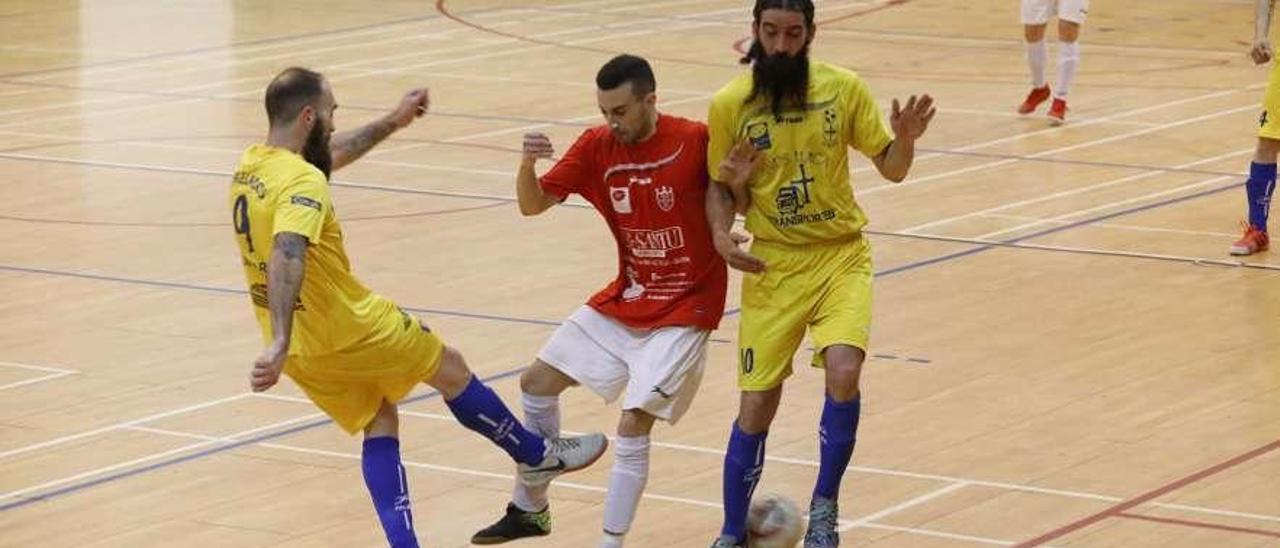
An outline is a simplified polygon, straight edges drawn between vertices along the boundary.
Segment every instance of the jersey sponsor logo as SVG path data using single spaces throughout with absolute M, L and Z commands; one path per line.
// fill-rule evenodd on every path
M 613 208 L 618 213 L 628 214 L 632 212 L 630 193 L 630 187 L 614 187 L 610 189 L 610 197 Z
M 290 204 L 298 205 L 311 208 L 317 211 L 323 211 L 321 203 L 311 198 L 299 195 L 295 195 L 290 198 Z
M 1268 112 L 1264 109 L 1259 116 L 1259 123 L 1260 127 L 1266 127 L 1268 120 Z
M 747 137 L 752 146 L 757 150 L 766 150 L 772 148 L 772 142 L 767 122 L 762 121 L 749 124 L 746 128 Z
M 677 226 L 656 230 L 632 229 L 622 228 L 621 232 L 624 240 L 635 257 L 664 258 L 669 252 L 685 247 L 685 241 L 682 228 Z
M 675 196 L 674 189 L 669 186 L 659 186 L 654 188 L 654 193 L 657 204 L 662 211 L 669 212 L 674 208 L 675 202 Z
M 809 204 L 812 200 L 809 187 L 816 179 L 808 175 L 804 163 L 800 163 L 798 167 L 800 172 L 797 178 L 788 185 L 780 187 L 775 198 L 776 207 L 780 214 L 785 216 L 795 214 Z

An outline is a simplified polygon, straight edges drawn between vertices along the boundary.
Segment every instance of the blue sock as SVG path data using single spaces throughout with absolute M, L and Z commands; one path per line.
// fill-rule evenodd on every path
M 723 479 L 724 522 L 721 534 L 731 536 L 738 542 L 743 542 L 746 537 L 746 522 L 751 498 L 761 476 L 763 467 L 767 432 L 751 435 L 742 431 L 735 420 L 728 445 L 724 462 Z
M 1250 175 L 1246 183 L 1246 189 L 1248 202 L 1249 224 L 1265 232 L 1267 228 L 1270 200 L 1276 184 L 1277 168 L 1276 164 L 1265 164 L 1253 162 L 1250 167 Z
M 377 437 L 364 440 L 362 459 L 363 475 L 373 503 L 391 548 L 419 548 L 414 534 L 407 483 L 399 452 L 399 441 L 393 437 Z
M 539 465 L 543 461 L 545 450 L 545 443 L 543 438 L 527 430 L 514 416 L 493 390 L 483 384 L 474 374 L 465 389 L 458 396 L 446 402 L 451 411 L 459 422 L 469 429 L 487 437 L 507 452 L 512 458 L 518 462 L 530 465 Z
M 813 496 L 833 499 L 837 498 L 841 481 L 853 453 L 860 414 L 860 395 L 848 402 L 837 402 L 827 395 L 820 421 L 819 433 L 820 465 Z

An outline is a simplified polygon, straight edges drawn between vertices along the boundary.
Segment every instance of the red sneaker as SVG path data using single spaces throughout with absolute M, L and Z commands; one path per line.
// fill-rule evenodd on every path
M 1244 230 L 1243 236 L 1230 247 L 1230 255 L 1241 256 L 1246 256 L 1267 250 L 1269 246 L 1269 238 L 1267 232 L 1246 223 L 1242 222 L 1242 227 Z
M 1029 93 L 1024 101 L 1019 107 L 1017 113 L 1025 115 L 1034 112 L 1038 107 L 1042 103 L 1051 96 L 1050 87 L 1047 85 L 1037 88 L 1033 88 Z
M 1065 100 L 1063 99 L 1055 98 L 1047 115 L 1049 120 L 1050 125 L 1055 126 L 1061 125 L 1065 122 L 1065 118 L 1068 108 Z

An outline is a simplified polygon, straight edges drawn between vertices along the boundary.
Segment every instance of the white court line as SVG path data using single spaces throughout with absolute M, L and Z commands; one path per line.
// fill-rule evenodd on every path
M 52 380 L 78 373 L 70 370 L 66 372 L 54 373 L 20 381 L 16 381 L 8 384 L 0 385 L 0 390 L 5 390 Z
M 14 362 L 0 361 L 0 366 L 44 372 L 53 373 L 58 373 L 71 374 L 78 373 L 79 371 L 71 369 L 36 365 Z
M 1006 203 L 976 211 L 936 220 L 902 229 L 906 233 L 913 233 L 973 217 L 984 215 L 1089 192 L 1152 177 L 1166 173 L 1162 171 L 1150 171 L 1143 173 L 1122 177 L 1078 188 L 1056 192 L 1039 197 Z M 1237 155 L 1253 152 L 1253 147 L 1230 152 L 1203 159 L 1199 159 L 1176 166 L 1172 169 L 1184 169 L 1203 164 L 1215 162 Z
M 945 108 L 939 107 L 938 112 L 942 114 L 952 113 L 999 118 L 1005 118 L 1026 119 L 1029 115 L 1022 115 L 1013 110 L 1007 111 L 994 111 L 973 109 L 953 108 L 949 107 Z M 1098 118 L 1100 123 L 1146 127 L 1152 127 L 1158 125 L 1157 123 L 1149 122 L 1128 121 Z M 1095 118 L 1079 117 L 1073 117 L 1071 121 L 1080 123 L 1091 122 Z
M 1238 260 L 1212 257 L 1199 257 L 1094 248 L 1013 242 L 931 234 L 921 234 L 874 230 L 869 229 L 868 233 L 880 235 L 949 242 L 976 245 L 1023 249 L 1078 253 L 1108 256 L 1153 259 L 1175 261 L 1204 266 L 1245 267 L 1280 271 L 1280 264 L 1272 263 L 1248 262 Z M 1102 226 L 1096 223 L 1089 226 Z
M 136 419 L 122 422 L 91 430 L 56 438 L 42 442 L 0 452 L 0 459 L 30 452 L 36 450 L 69 442 L 135 425 L 214 406 L 247 397 L 249 393 L 242 393 L 149 415 Z
M 404 459 L 401 464 L 408 467 L 500 480 L 515 481 L 515 476 L 508 473 L 496 473 L 473 469 L 427 463 Z M 273 442 L 261 442 L 253 444 L 260 447 L 358 461 L 363 457 L 359 454 L 310 448 Z M 659 494 L 647 491 L 642 494 L 642 498 L 646 499 L 677 503 L 718 510 L 723 508 L 722 503 L 698 499 Z M 223 438 L 170 430 L 145 427 L 133 427 L 132 430 L 201 440 L 200 444 L 236 442 L 231 438 Z M 608 491 L 606 487 L 566 481 L 562 477 L 555 480 L 556 487 L 604 494 Z M 922 534 L 947 538 L 962 538 L 966 540 L 974 540 L 980 537 L 969 537 L 925 529 L 902 527 L 894 527 L 898 531 Z M 841 530 L 857 527 L 871 527 L 870 520 L 862 523 L 839 520 Z M 881 511 L 872 516 L 888 515 L 888 512 Z M 904 509 L 906 505 L 898 505 L 890 509 Z M 988 544 L 1002 544 L 1002 541 L 987 541 Z M 951 486 L 944 489 L 953 489 L 961 486 Z M 926 501 L 921 500 L 915 504 Z
M 1064 214 L 1033 222 L 1024 223 L 1008 228 L 986 233 L 975 237 L 979 239 L 990 239 L 1000 235 L 1017 232 L 1029 228 L 1068 219 L 1090 213 L 1102 211 L 1123 205 L 1145 201 L 1155 198 L 1180 193 L 1184 191 L 1216 184 L 1220 182 L 1236 179 L 1236 176 L 1217 176 L 1163 191 L 1146 194 L 1132 198 L 1112 202 L 1098 206 L 1077 210 Z
M 942 482 L 953 485 L 989 487 L 996 489 L 1108 502 L 1118 502 L 1126 499 L 1119 497 L 1089 493 L 967 478 L 863 466 L 848 466 L 848 470 L 872 474 Z M 1248 514 L 1188 505 L 1173 505 L 1152 502 L 1151 505 L 1178 509 L 1183 511 L 1256 518 L 1280 522 L 1280 516 L 1269 516 L 1258 514 Z M 651 442 L 651 446 L 724 457 L 724 450 L 683 444 L 663 442 Z M 764 460 L 774 462 L 817 468 L 820 462 L 813 460 L 766 455 Z M 442 414 L 408 411 L 400 408 L 400 415 L 443 421 L 456 421 L 454 417 Z M 581 433 L 569 431 L 561 431 L 567 435 L 576 435 Z
M 1252 105 L 1236 107 L 1160 125 L 1103 138 L 1095 139 L 1071 145 L 1054 148 L 1028 155 L 1022 158 L 999 160 L 917 178 L 909 178 L 903 183 L 880 186 L 861 191 L 861 195 L 873 194 L 889 189 L 920 184 L 925 182 L 1012 164 L 1028 159 L 1033 159 L 1113 142 L 1160 131 L 1246 111 L 1256 110 L 1258 106 Z M 963 151 L 969 147 L 954 150 Z
M 968 486 L 968 483 L 954 483 L 926 493 L 903 502 L 860 518 L 850 524 L 842 526 L 836 530 L 843 530 L 868 524 L 904 510 L 950 494 Z
M 1257 84 L 1235 89 L 1216 91 L 1123 111 L 1102 117 L 1090 119 L 1080 123 L 1073 123 L 1066 127 L 1049 127 L 1039 130 L 1003 137 L 950 149 L 949 152 L 968 152 L 985 148 L 992 146 L 1070 129 L 1078 129 L 1084 127 L 1111 122 L 1116 120 L 1194 102 L 1212 99 L 1264 88 L 1264 84 Z M 929 153 L 915 157 L 915 164 L 928 160 L 952 156 L 952 154 L 936 153 Z M 854 169 L 855 173 L 875 170 L 873 167 Z M 888 187 L 897 185 L 882 185 L 874 188 Z M 913 182 L 909 178 L 907 182 Z
M 935 531 L 906 527 L 872 523 L 868 523 L 859 525 L 865 528 L 886 530 L 891 531 L 912 533 L 952 540 L 957 540 L 983 544 L 988 544 L 1006 546 L 1012 546 L 1018 543 L 1013 541 L 1004 540 Z
M 1218 238 L 1238 237 L 1240 233 L 1233 233 L 1176 229 L 1157 227 L 1107 223 L 1093 223 L 1089 226 L 1104 228 L 1108 228 L 1144 232 L 1152 232 L 1207 236 Z M 988 217 L 1024 221 L 1040 221 L 1052 224 L 1070 224 L 1070 221 L 1050 221 L 1044 218 L 1029 216 L 992 213 L 982 215 Z

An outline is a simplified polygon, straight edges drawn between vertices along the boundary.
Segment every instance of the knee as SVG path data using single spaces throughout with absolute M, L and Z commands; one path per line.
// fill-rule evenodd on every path
M 618 427 L 617 433 L 619 437 L 624 437 L 631 438 L 648 436 L 651 432 L 653 425 L 655 421 L 655 417 L 646 412 L 639 410 L 632 409 L 623 411 Z
M 1060 20 L 1058 28 L 1058 38 L 1060 42 L 1073 43 L 1078 40 L 1080 25 L 1074 22 Z
M 451 347 L 444 347 L 436 374 L 428 381 L 429 385 L 441 392 L 445 399 L 451 399 L 459 394 L 465 389 L 471 378 L 471 374 L 462 355 L 455 349 Z
M 1024 37 L 1027 42 L 1039 42 L 1043 40 L 1045 31 L 1045 25 L 1024 25 Z
M 776 413 L 781 391 L 781 386 L 772 390 L 763 392 L 743 392 L 740 404 L 740 411 L 737 421 L 739 430 L 749 435 L 756 435 L 767 431 Z
M 383 399 L 382 404 L 372 420 L 364 429 L 365 438 L 390 437 L 398 437 L 398 413 L 395 405 Z
M 541 361 L 537 359 L 532 366 L 525 370 L 520 379 L 521 392 L 536 396 L 557 396 L 569 386 L 573 385 L 573 380 Z

